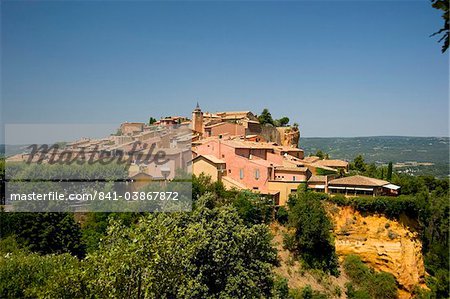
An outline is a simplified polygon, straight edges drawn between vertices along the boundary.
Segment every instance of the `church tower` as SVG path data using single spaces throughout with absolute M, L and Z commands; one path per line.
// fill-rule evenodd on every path
M 196 107 L 192 113 L 192 129 L 196 132 L 203 134 L 203 113 L 200 108 L 198 102 L 197 103 Z

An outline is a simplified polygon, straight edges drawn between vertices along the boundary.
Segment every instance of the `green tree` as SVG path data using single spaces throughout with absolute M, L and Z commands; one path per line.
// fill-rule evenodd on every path
M 305 263 L 308 267 L 321 269 L 335 275 L 339 275 L 337 255 L 335 251 L 334 242 L 330 233 L 332 229 L 332 225 L 320 200 L 320 195 L 313 192 L 309 191 L 297 194 L 297 199 L 294 203 L 289 212 L 289 224 L 294 229 L 293 242 L 293 247 L 289 249 L 294 251 Z
M 283 225 L 287 223 L 288 221 L 288 212 L 286 208 L 282 206 L 280 206 L 277 211 L 276 214 L 276 219 L 279 223 Z
M 267 124 L 269 124 L 274 125 L 274 121 L 271 114 L 267 108 L 264 108 L 260 115 L 258 116 L 258 120 L 262 125 Z
M 446 52 L 449 46 L 449 27 L 450 29 L 449 22 L 449 2 L 446 0 L 431 0 L 433 9 L 434 8 L 443 11 L 442 17 L 444 21 L 444 24 L 442 28 L 436 32 L 431 35 L 432 36 L 440 35 L 441 36 L 438 42 L 443 42 L 442 49 L 442 53 Z
M 377 168 L 375 164 L 376 163 L 373 163 L 366 165 L 366 169 L 364 174 L 369 177 L 376 177 L 377 173 Z
M 251 225 L 264 223 L 268 224 L 272 221 L 274 209 L 273 200 L 247 190 L 237 193 L 235 198 L 232 201 L 232 205 L 237 211 L 241 219 L 247 224 Z
M 315 154 L 313 155 L 319 157 L 320 159 L 324 159 L 325 157 L 325 153 L 321 150 L 319 150 L 321 149 L 317 150 Z
M 88 281 L 93 293 L 100 297 L 110 296 L 123 298 L 138 297 L 143 294 L 150 298 L 228 298 L 245 297 L 250 298 L 270 296 L 273 288 L 272 267 L 276 261 L 276 252 L 271 245 L 271 238 L 267 226 L 262 225 L 246 226 L 232 207 L 228 205 L 214 208 L 214 197 L 206 193 L 197 202 L 194 210 L 190 215 L 181 213 L 171 214 L 151 214 L 145 217 L 135 226 L 128 228 L 117 222 L 112 222 L 107 235 L 100 244 L 100 249 L 88 257 L 89 261 L 86 273 L 92 273 Z
M 84 222 L 82 229 L 82 241 L 86 246 L 86 251 L 89 253 L 93 252 L 98 249 L 101 238 L 105 237 L 110 219 L 117 220 L 121 221 L 124 225 L 129 226 L 137 222 L 140 216 L 140 213 L 132 213 L 122 212 L 118 213 L 98 212 L 90 212 L 86 214 Z
M 288 299 L 289 297 L 289 293 L 288 280 L 284 277 L 283 277 L 276 275 L 274 279 L 274 283 L 273 298 L 278 299 Z
M 82 235 L 80 226 L 75 220 L 73 214 L 69 213 L 26 213 L 0 212 L 0 221 L 2 228 L 2 238 L 15 234 L 20 245 L 27 248 L 32 251 L 42 254 L 59 253 L 69 253 L 82 258 L 85 254 L 85 245 L 82 241 Z
M 0 282 L 0 298 L 86 298 L 86 294 L 83 294 L 83 288 L 80 286 L 78 277 L 74 277 L 73 273 L 80 273 L 79 268 L 79 259 L 68 254 L 56 255 L 47 255 L 43 256 L 35 253 L 32 253 L 25 249 L 21 249 L 12 237 L 0 240 Z M 58 290 L 50 296 L 46 293 L 49 289 Z M 5 242 L 10 243 L 5 247 Z
M 388 167 L 386 179 L 389 181 L 393 180 L 392 179 L 393 167 L 393 163 L 391 162 L 389 162 Z
M 343 264 L 345 272 L 352 281 L 358 288 L 356 291 L 353 285 L 347 285 L 347 296 L 350 298 L 362 298 L 389 299 L 389 298 L 393 299 L 397 298 L 397 284 L 393 275 L 389 273 L 383 272 L 378 273 L 364 264 L 358 256 L 354 255 L 348 255 L 345 259 Z
M 311 285 L 306 285 L 305 287 L 301 289 L 300 298 L 305 299 L 326 299 L 327 297 L 326 295 L 312 289 Z
M 148 123 L 148 125 L 152 125 L 156 122 L 158 121 L 155 119 L 156 118 L 150 117 Z
M 287 117 L 283 117 L 281 118 L 276 120 L 275 122 L 276 126 L 283 127 L 284 127 L 289 123 L 290 119 Z
M 129 226 L 116 218 L 109 217 L 109 225 L 106 235 L 101 239 L 98 250 L 88 253 L 87 257 L 81 261 L 69 254 L 45 255 L 30 253 L 25 249 L 20 249 L 11 236 L 8 240 L 0 241 L 0 297 L 5 298 L 181 298 L 264 298 L 272 296 L 274 289 L 272 268 L 277 262 L 276 250 L 272 246 L 272 238 L 267 225 L 246 225 L 231 204 L 216 205 L 214 195 L 207 193 L 197 200 L 194 209 L 191 213 L 170 213 L 149 214 L 142 216 L 137 223 Z M 281 281 L 276 288 L 280 295 L 285 294 L 287 285 Z
M 0 205 L 4 205 L 5 201 L 5 160 L 2 156 L 2 158 L 0 158 Z
M 353 169 L 358 171 L 363 172 L 365 171 L 367 166 L 362 155 L 358 155 L 354 160 L 352 164 L 351 165 Z
M 347 283 L 345 284 L 346 288 L 346 294 L 348 299 L 372 299 L 370 295 L 367 291 L 363 290 L 356 290 L 352 284 L 351 283 Z

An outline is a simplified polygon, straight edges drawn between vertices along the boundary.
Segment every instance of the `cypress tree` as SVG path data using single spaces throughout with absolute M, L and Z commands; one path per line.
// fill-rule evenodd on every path
M 389 182 L 392 178 L 393 167 L 393 163 L 391 162 L 389 162 L 388 166 L 387 175 L 387 179 Z

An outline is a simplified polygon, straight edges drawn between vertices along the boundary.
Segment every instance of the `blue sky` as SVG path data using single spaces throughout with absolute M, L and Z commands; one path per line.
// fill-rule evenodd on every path
M 431 8 L 428 1 L 388 1 L 190 2 L 106 2 L 94 1 L 72 2 L 19 2 L 2 2 L 2 117 L 4 123 L 119 123 L 125 121 L 147 121 L 149 116 L 189 115 L 198 100 L 204 111 L 251 110 L 258 113 L 267 106 L 274 117 L 286 116 L 300 125 L 302 136 L 366 136 L 381 135 L 448 136 L 448 55 L 440 54 L 440 46 L 430 35 L 442 26 L 440 13 Z

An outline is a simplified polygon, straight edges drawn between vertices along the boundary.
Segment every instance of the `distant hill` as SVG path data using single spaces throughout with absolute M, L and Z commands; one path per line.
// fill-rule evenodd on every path
M 449 175 L 449 137 L 420 137 L 380 136 L 378 137 L 326 138 L 300 138 L 299 146 L 305 150 L 305 155 L 313 154 L 319 149 L 330 155 L 330 158 L 335 158 L 344 159 L 350 161 L 356 156 L 360 154 L 364 156 L 366 162 L 370 163 L 385 164 L 391 161 L 395 164 L 398 171 L 403 171 L 415 174 L 431 174 L 440 177 L 444 177 Z M 423 165 L 420 163 L 433 163 L 433 165 Z

